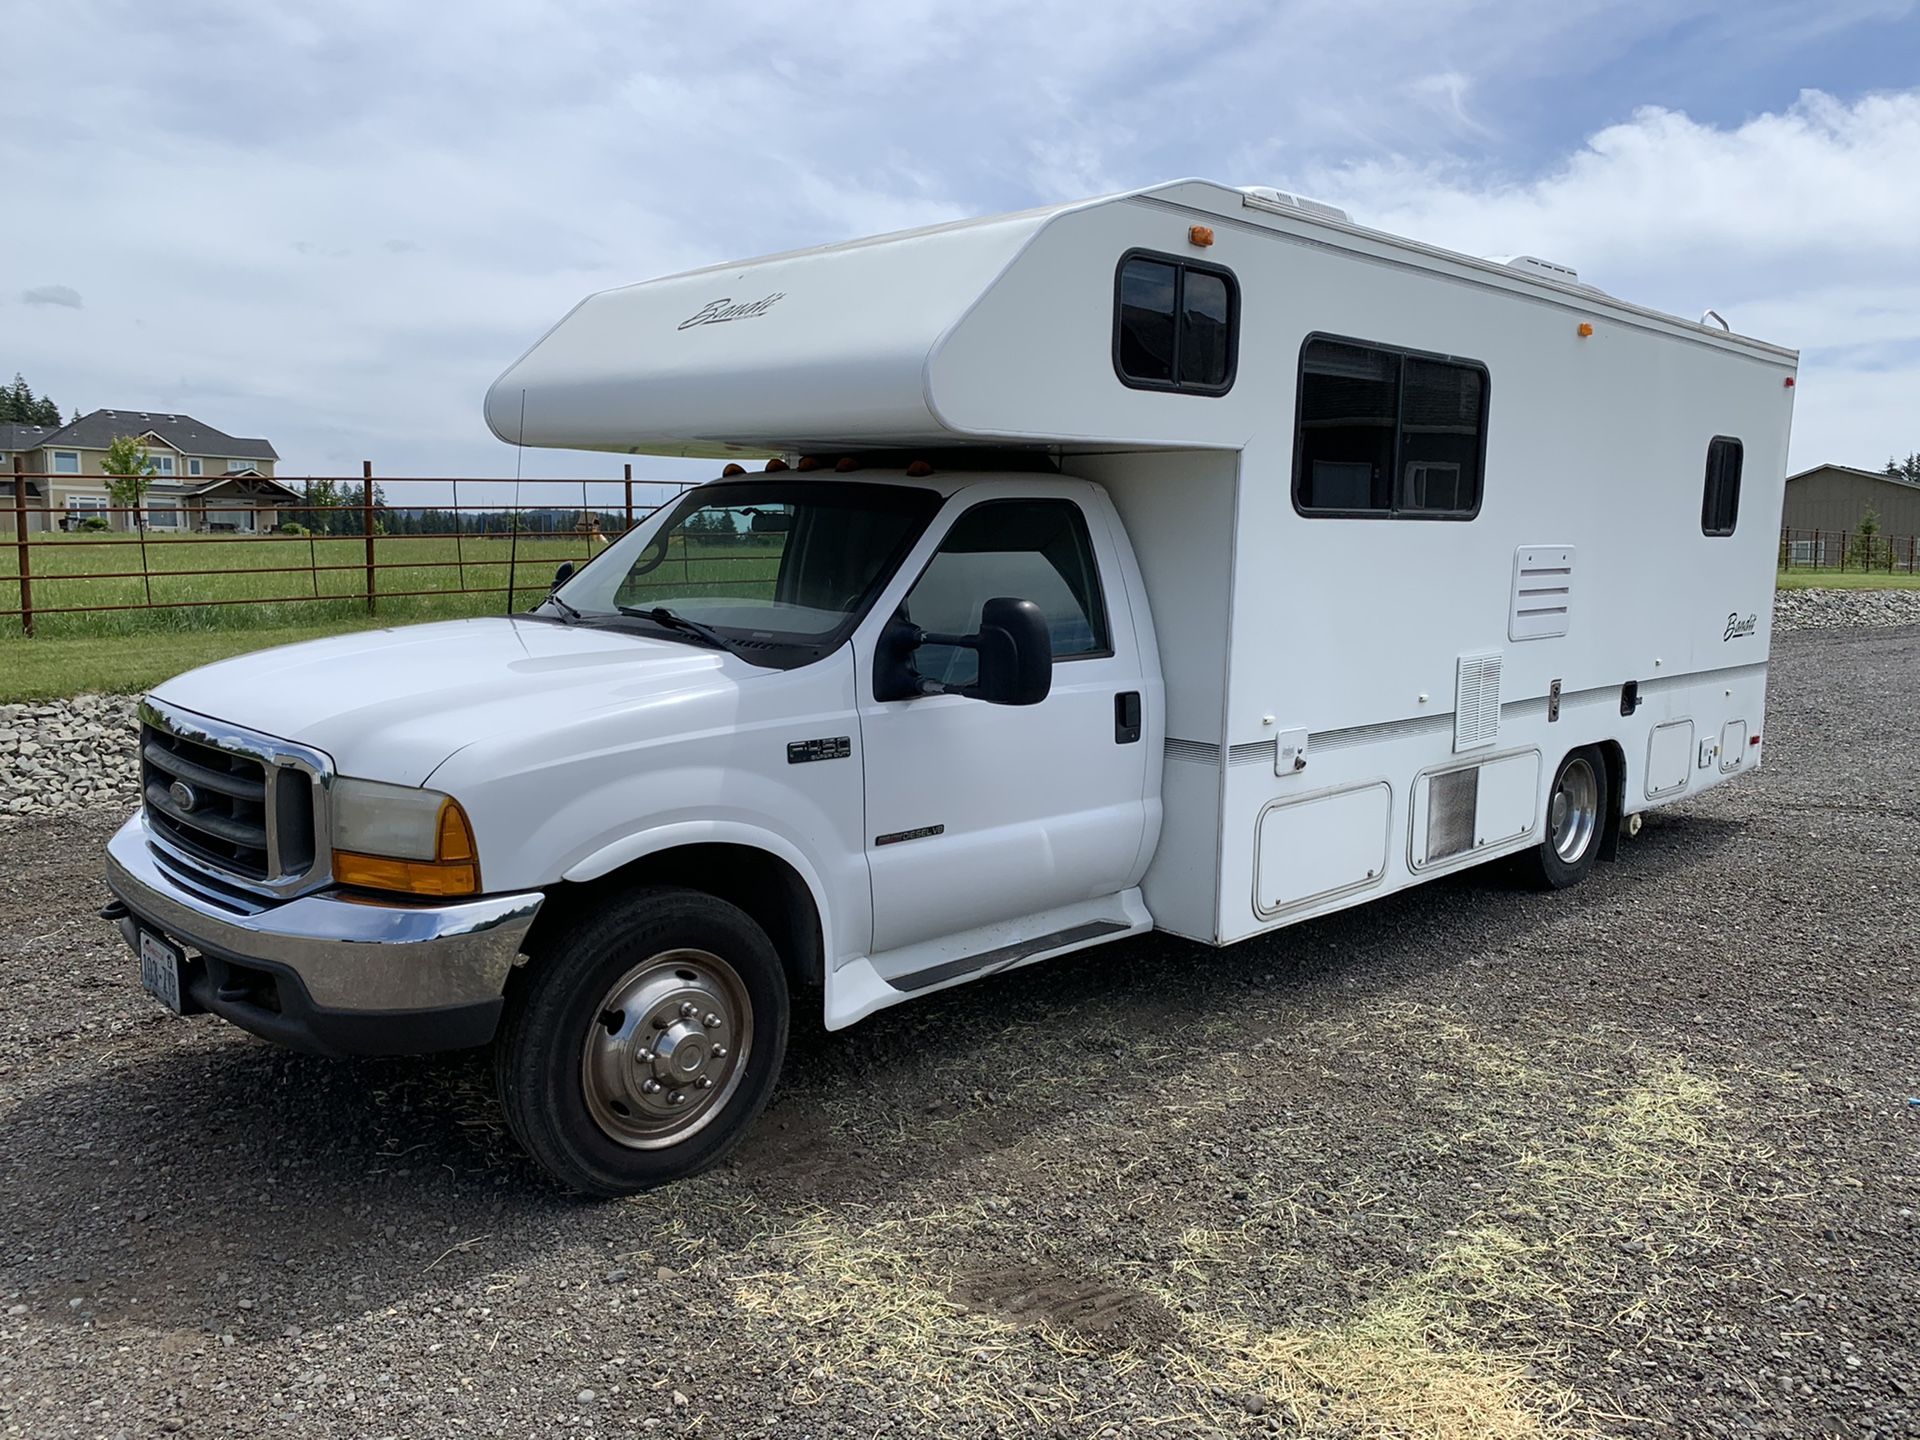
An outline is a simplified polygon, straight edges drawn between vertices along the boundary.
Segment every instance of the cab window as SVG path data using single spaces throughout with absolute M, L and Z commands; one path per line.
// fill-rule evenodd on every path
M 1077 504 L 1059 499 L 988 501 L 970 509 L 958 520 L 901 607 L 904 619 L 929 632 L 969 635 L 977 631 L 986 601 L 999 596 L 1033 601 L 1046 617 L 1056 662 L 1111 654 L 1108 625 L 1086 522 Z M 977 680 L 977 660 L 973 651 L 952 646 L 924 645 L 914 655 L 914 669 L 922 676 L 949 686 L 966 686 Z

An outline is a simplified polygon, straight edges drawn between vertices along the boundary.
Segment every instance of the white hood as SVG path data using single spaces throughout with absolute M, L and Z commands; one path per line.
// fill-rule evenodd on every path
M 417 785 L 459 748 L 507 731 L 534 733 L 567 719 L 644 700 L 732 689 L 743 680 L 768 673 L 719 651 L 635 633 L 512 617 L 494 617 L 361 632 L 257 652 L 191 671 L 157 687 L 154 697 L 170 705 L 324 751 L 343 774 Z

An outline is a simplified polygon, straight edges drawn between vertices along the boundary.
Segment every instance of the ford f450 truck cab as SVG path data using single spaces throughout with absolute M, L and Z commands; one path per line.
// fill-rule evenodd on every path
M 492 1045 L 501 1102 L 516 1138 L 564 1184 L 605 1195 L 652 1186 L 709 1165 L 742 1136 L 773 1090 L 796 1004 L 838 1029 L 892 1004 L 1156 927 L 1210 945 L 1250 938 L 1501 856 L 1550 889 L 1581 881 L 1637 815 L 1759 764 L 1774 540 L 1784 469 L 1792 353 L 1612 300 L 1545 262 L 1480 262 L 1363 229 L 1323 205 L 1191 180 L 1093 202 L 701 271 L 590 298 L 500 379 L 486 407 L 496 432 L 532 444 L 771 460 L 694 487 L 618 539 L 527 613 L 353 634 L 228 660 L 161 684 L 141 708 L 142 806 L 108 845 L 109 908 L 160 999 L 320 1053 L 367 1056 Z M 1564 439 L 1633 410 L 1605 454 Z

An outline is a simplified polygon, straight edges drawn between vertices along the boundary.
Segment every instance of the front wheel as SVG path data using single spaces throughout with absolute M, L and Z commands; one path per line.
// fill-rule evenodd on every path
M 1549 792 L 1546 834 L 1541 844 L 1524 857 L 1523 866 L 1528 879 L 1542 889 L 1565 889 L 1580 882 L 1590 874 L 1598 858 L 1610 795 L 1610 780 L 1606 758 L 1599 748 L 1586 748 L 1570 753 L 1562 762 Z
M 791 1009 L 783 967 L 764 931 L 738 907 L 694 891 L 660 888 L 636 892 L 558 932 L 533 958 L 509 1004 L 495 1048 L 495 1082 L 510 1131 L 541 1166 L 570 1188 L 600 1195 L 629 1194 L 688 1176 L 717 1162 L 739 1139 L 769 1099 L 784 1055 Z

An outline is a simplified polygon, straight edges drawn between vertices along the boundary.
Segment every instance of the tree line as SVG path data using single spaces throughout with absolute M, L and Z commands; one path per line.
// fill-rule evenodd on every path
M 63 419 L 60 407 L 50 396 L 36 396 L 22 375 L 17 371 L 10 385 L 0 385 L 0 422 L 7 422 L 59 427 L 66 423 Z M 76 409 L 72 417 L 77 420 L 80 416 Z

